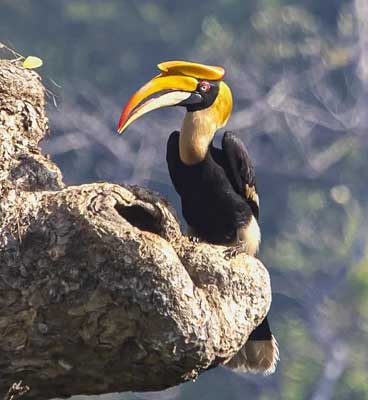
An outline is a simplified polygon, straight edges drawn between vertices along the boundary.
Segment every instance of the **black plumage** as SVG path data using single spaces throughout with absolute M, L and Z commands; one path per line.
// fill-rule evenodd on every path
M 211 143 L 204 160 L 194 165 L 188 166 L 181 161 L 179 154 L 179 132 L 175 131 L 170 136 L 167 146 L 167 162 L 171 178 L 175 188 L 181 198 L 183 217 L 199 238 L 210 243 L 219 244 L 227 244 L 236 240 L 237 230 L 247 225 L 253 216 L 258 220 L 259 212 L 258 204 L 251 198 L 246 196 L 246 186 L 255 188 L 255 176 L 251 161 L 243 144 L 233 133 L 227 132 L 223 135 L 222 144 L 222 149 L 217 148 Z

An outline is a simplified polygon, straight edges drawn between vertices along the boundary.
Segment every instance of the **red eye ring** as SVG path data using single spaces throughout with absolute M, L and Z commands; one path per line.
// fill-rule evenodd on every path
M 211 84 L 209 82 L 205 81 L 201 81 L 200 83 L 199 81 L 199 87 L 200 91 L 205 93 L 209 92 L 211 88 Z

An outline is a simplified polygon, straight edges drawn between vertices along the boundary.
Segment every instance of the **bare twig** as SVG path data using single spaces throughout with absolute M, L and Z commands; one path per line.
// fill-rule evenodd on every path
M 3 400 L 16 400 L 23 396 L 25 394 L 30 390 L 30 387 L 25 384 L 21 381 L 15 383 L 10 387 Z

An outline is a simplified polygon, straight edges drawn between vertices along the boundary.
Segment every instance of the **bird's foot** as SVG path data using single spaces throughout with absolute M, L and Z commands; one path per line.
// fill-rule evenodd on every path
M 233 246 L 232 246 L 224 250 L 224 256 L 226 260 L 231 260 L 229 259 L 234 258 L 238 255 L 243 253 L 247 253 L 247 247 L 246 243 L 240 243 Z
M 195 244 L 200 242 L 200 238 L 196 236 L 190 235 L 189 234 L 188 238 L 190 242 L 195 243 Z

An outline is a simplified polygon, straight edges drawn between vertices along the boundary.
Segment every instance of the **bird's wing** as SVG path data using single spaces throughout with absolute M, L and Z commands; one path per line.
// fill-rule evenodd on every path
M 183 182 L 182 171 L 182 165 L 179 154 L 179 131 L 173 131 L 170 136 L 167 143 L 167 149 L 166 158 L 168 166 L 170 176 L 175 189 L 179 195 L 182 194 L 182 186 Z
M 222 147 L 226 162 L 228 176 L 234 188 L 238 194 L 245 197 L 257 220 L 259 217 L 259 198 L 256 187 L 256 183 L 255 172 L 250 158 L 243 142 L 232 132 L 225 132 L 222 141 Z

